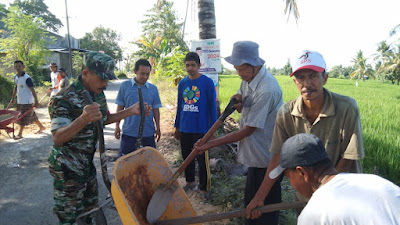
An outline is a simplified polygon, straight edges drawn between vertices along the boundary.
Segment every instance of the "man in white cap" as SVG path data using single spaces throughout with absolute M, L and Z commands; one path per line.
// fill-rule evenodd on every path
M 317 52 L 305 50 L 298 57 L 294 66 L 294 72 L 289 76 L 294 76 L 293 80 L 297 87 L 300 93 L 299 97 L 284 104 L 280 109 L 277 115 L 270 152 L 274 154 L 269 163 L 267 174 L 256 195 L 247 207 L 247 217 L 253 218 L 251 211 L 256 207 L 262 205 L 265 197 L 277 179 L 272 179 L 268 176 L 272 168 L 276 167 L 279 163 L 282 144 L 289 138 L 299 133 L 311 133 L 317 136 L 322 142 L 325 147 L 328 156 L 333 163 L 337 171 L 342 172 L 350 172 L 361 173 L 362 171 L 360 160 L 364 155 L 362 133 L 359 111 L 356 101 L 352 98 L 331 92 L 323 87 L 327 83 L 328 76 L 325 72 L 326 68 L 326 64 L 321 54 Z M 297 194 L 297 198 L 303 200 L 307 200 L 302 196 Z
M 329 158 L 324 146 L 317 136 L 310 134 L 302 133 L 291 137 L 284 142 L 280 155 L 280 164 L 268 174 L 272 180 L 284 174 L 288 177 L 293 187 L 303 195 L 310 198 L 309 202 L 303 210 L 298 218 L 297 225 L 314 225 L 325 224 L 323 225 L 344 224 L 360 225 L 369 224 L 382 224 L 389 225 L 400 224 L 400 188 L 391 182 L 376 175 L 364 174 L 338 173 L 332 162 Z
M 235 98 L 240 102 L 234 106 L 241 115 L 240 124 L 240 129 L 217 139 L 212 140 L 201 146 L 196 144 L 194 150 L 198 150 L 201 153 L 208 149 L 221 145 L 233 142 L 239 141 L 237 161 L 244 165 L 248 166 L 248 170 L 245 191 L 245 205 L 249 204 L 262 182 L 268 166 L 268 162 L 273 155 L 268 151 L 270 147 L 276 115 L 283 102 L 282 93 L 281 89 L 275 77 L 268 71 L 264 65 L 264 60 L 259 57 L 258 48 L 258 44 L 250 41 L 239 41 L 234 44 L 231 56 L 224 58 L 227 62 L 232 64 L 237 71 L 242 80 L 238 93 L 231 98 Z M 265 213 L 259 219 L 247 219 L 246 224 L 250 225 L 273 224 L 278 224 L 279 216 L 279 212 Z M 263 200 L 263 204 L 281 203 L 281 190 L 280 181 L 274 184 L 269 195 Z

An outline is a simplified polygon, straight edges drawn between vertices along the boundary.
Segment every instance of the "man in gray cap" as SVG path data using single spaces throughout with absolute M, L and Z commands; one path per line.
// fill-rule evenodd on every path
M 49 170 L 54 179 L 54 198 L 55 202 L 54 211 L 58 217 L 61 224 L 74 224 L 77 216 L 98 206 L 98 191 L 96 177 L 96 170 L 93 164 L 94 155 L 98 138 L 95 126 L 95 122 L 102 119 L 104 125 L 118 121 L 128 116 L 140 114 L 140 108 L 139 104 L 135 104 L 128 108 L 120 111 L 114 114 L 110 114 L 108 110 L 105 96 L 103 92 L 107 85 L 109 80 L 116 79 L 114 72 L 114 59 L 107 55 L 97 52 L 88 52 L 84 58 L 84 64 L 81 75 L 69 86 L 53 97 L 49 110 L 51 119 L 51 128 L 54 144 L 48 159 L 49 165 Z M 82 94 L 84 90 L 88 91 L 93 99 L 94 104 L 87 104 Z M 88 217 L 85 222 L 92 225 L 92 218 Z M 147 114 L 151 111 L 147 106 L 146 112 Z
M 234 106 L 241 115 L 240 124 L 240 129 L 236 131 L 217 139 L 211 140 L 200 147 L 198 141 L 193 150 L 197 150 L 201 153 L 208 149 L 221 145 L 237 141 L 239 141 L 239 149 L 237 159 L 241 164 L 249 167 L 248 169 L 245 193 L 245 206 L 251 201 L 263 180 L 266 171 L 268 166 L 268 162 L 272 156 L 269 152 L 276 115 L 283 102 L 281 89 L 275 77 L 268 72 L 264 65 L 264 60 L 259 57 L 258 44 L 250 41 L 239 41 L 234 44 L 231 56 L 225 58 L 226 61 L 234 66 L 242 80 L 241 85 L 237 93 L 231 97 L 236 99 L 240 102 Z M 246 220 L 246 224 L 252 225 L 265 224 L 278 224 L 279 212 L 263 214 L 260 218 L 252 220 L 250 219 Z M 281 202 L 281 191 L 280 182 L 276 182 L 267 198 L 265 198 L 265 204 L 277 203 Z
M 280 164 L 270 172 L 269 177 L 275 179 L 284 173 L 289 179 L 293 187 L 304 196 L 311 198 L 306 206 L 303 210 L 298 218 L 298 225 L 341 224 L 351 224 L 355 225 L 374 224 L 400 224 L 400 188 L 391 182 L 376 175 L 368 174 L 339 173 L 329 158 L 324 146 L 320 139 L 313 134 L 301 133 L 287 139 L 282 146 L 280 157 Z M 260 215 L 259 210 L 256 214 Z

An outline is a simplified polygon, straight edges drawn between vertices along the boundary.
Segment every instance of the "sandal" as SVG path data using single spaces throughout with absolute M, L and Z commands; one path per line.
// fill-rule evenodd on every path
M 23 138 L 23 137 L 19 135 L 15 135 L 17 136 L 14 136 L 14 140 L 18 140 Z
M 203 200 L 206 201 L 211 200 L 212 197 L 210 192 L 204 191 L 205 190 L 200 190 L 200 191 L 202 195 Z
M 189 191 L 190 190 L 195 190 L 197 187 L 198 186 L 194 183 L 188 183 L 190 184 L 186 184 L 183 188 L 185 192 Z
M 34 134 L 39 134 L 43 132 L 46 128 L 44 127 L 40 128 L 38 129 L 40 130 L 35 131 Z

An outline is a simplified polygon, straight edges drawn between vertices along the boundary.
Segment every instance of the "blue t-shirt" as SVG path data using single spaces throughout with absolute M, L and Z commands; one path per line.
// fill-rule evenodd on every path
M 216 99 L 216 94 L 213 81 L 205 75 L 201 75 L 198 79 L 192 80 L 187 77 L 180 81 L 178 88 L 178 95 L 177 110 L 175 122 L 175 127 L 179 128 L 179 131 L 187 133 L 200 133 L 205 134 L 217 120 Z
M 124 106 L 124 108 L 128 108 L 139 101 L 137 90 L 139 86 L 138 85 L 133 78 L 123 82 L 120 87 L 115 103 L 120 106 Z M 154 109 L 161 108 L 162 106 L 159 95 L 158 90 L 156 86 L 147 82 L 142 86 L 143 101 Z M 124 134 L 133 137 L 137 137 L 138 135 L 140 120 L 140 115 L 134 115 L 126 118 L 125 117 L 122 132 Z M 151 111 L 150 115 L 145 118 L 143 133 L 143 137 L 147 137 L 154 136 L 155 128 L 153 118 L 153 112 Z

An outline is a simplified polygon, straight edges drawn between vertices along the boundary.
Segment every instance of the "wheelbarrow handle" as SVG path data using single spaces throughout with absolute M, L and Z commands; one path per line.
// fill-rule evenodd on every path
M 201 223 L 233 218 L 242 217 L 246 215 L 246 209 L 242 209 L 238 210 L 235 210 L 227 212 L 211 214 L 202 215 L 202 216 L 190 217 L 175 219 L 161 220 L 154 223 L 157 225 L 175 225 L 190 224 Z M 301 201 L 294 202 L 290 202 L 271 204 L 259 207 L 255 209 L 261 211 L 261 213 L 265 213 L 277 211 L 282 210 L 292 209 L 304 207 L 308 203 Z
M 234 104 L 238 104 L 238 100 L 236 98 L 232 98 L 227 106 L 224 111 L 224 112 L 208 131 L 203 137 L 200 141 L 199 145 L 202 145 L 206 143 L 212 136 L 215 132 L 222 124 L 227 117 L 235 111 Z M 198 154 L 196 151 L 192 151 L 184 161 L 167 184 L 166 188 L 169 188 L 180 175 L 195 158 Z

